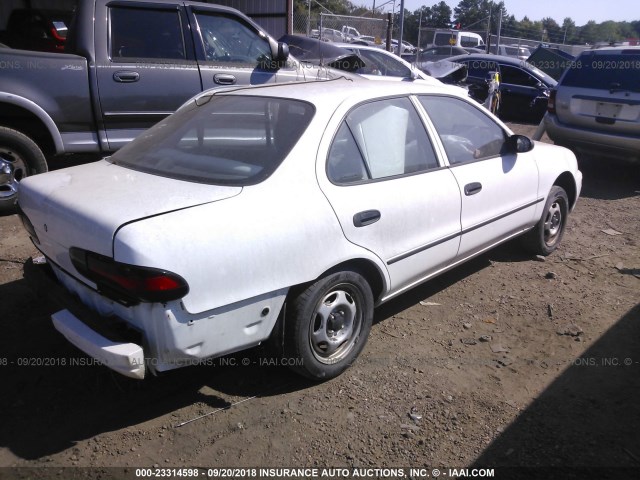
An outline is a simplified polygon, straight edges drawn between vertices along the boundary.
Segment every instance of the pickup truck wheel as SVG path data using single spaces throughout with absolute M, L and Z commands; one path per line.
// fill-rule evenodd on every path
M 326 276 L 315 282 L 295 298 L 290 305 L 285 322 L 285 357 L 294 371 L 314 380 L 326 380 L 338 376 L 352 364 L 366 344 L 373 318 L 373 297 L 370 286 L 360 274 L 350 271 L 343 271 Z
M 527 249 L 533 253 L 546 256 L 556 250 L 564 234 L 569 208 L 568 196 L 563 188 L 554 185 L 551 189 L 544 208 L 542 217 L 533 229 L 526 233 L 523 239 L 524 244 Z
M 12 210 L 17 199 L 18 184 L 24 178 L 30 175 L 46 172 L 47 168 L 46 158 L 36 143 L 25 135 L 15 130 L 0 126 L 0 212 L 6 212 Z

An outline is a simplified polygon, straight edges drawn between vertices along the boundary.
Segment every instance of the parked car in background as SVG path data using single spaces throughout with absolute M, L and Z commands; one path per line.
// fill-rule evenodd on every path
M 318 30 L 313 31 L 311 37 L 313 38 L 317 38 L 323 41 L 328 42 L 346 42 L 345 36 L 338 30 L 329 28 L 323 28 L 322 33 Z
M 549 93 L 557 84 L 556 80 L 535 67 L 514 57 L 510 57 L 488 54 L 470 54 L 448 58 L 447 61 L 461 63 L 467 65 L 468 69 L 467 83 L 469 84 L 472 95 L 480 102 L 484 102 L 488 92 L 488 86 L 487 81 L 490 77 L 490 72 L 498 72 L 500 76 L 500 91 L 501 99 L 499 115 L 504 118 L 517 119 L 535 122 L 540 122 L 547 108 Z
M 416 66 L 422 70 L 425 62 L 434 62 L 455 56 L 469 54 L 463 47 L 449 46 L 434 46 L 426 49 L 416 55 L 402 57 L 408 61 L 416 64 Z
M 327 82 L 219 89 L 204 93 L 112 156 L 98 162 L 30 177 L 21 184 L 19 203 L 25 227 L 55 276 L 57 299 L 69 305 L 51 316 L 56 329 L 77 347 L 119 373 L 138 379 L 251 347 L 269 340 L 295 371 L 319 382 L 337 376 L 350 366 L 365 347 L 376 306 L 501 243 L 523 234 L 530 251 L 547 256 L 558 247 L 581 188 L 581 175 L 572 151 L 516 135 L 488 112 L 452 87 L 414 82 L 371 82 L 342 79 Z
M 176 0 L 81 0 L 76 7 L 75 31 L 69 31 L 64 54 L 0 48 L 0 65 L 19 65 L 22 68 L 3 68 L 0 75 L 0 152 L 3 162 L 0 177 L 0 209 L 12 208 L 18 183 L 21 178 L 48 170 L 47 158 L 66 153 L 108 153 L 116 150 L 174 111 L 195 94 L 212 87 L 280 82 L 331 77 L 334 72 L 327 68 L 320 71 L 301 66 L 289 53 L 287 46 L 276 41 L 254 22 L 237 10 L 218 5 Z M 190 24 L 199 28 L 186 28 Z
M 301 62 L 307 62 L 313 65 L 323 65 L 360 75 L 373 80 L 385 79 L 412 80 L 420 79 L 433 84 L 441 84 L 438 80 L 420 71 L 398 56 L 377 47 L 350 43 L 327 43 L 299 35 L 284 35 L 278 41 L 287 43 L 291 51 Z
M 483 48 L 485 44 L 483 37 L 477 33 L 458 30 L 438 30 L 434 33 L 433 46 L 455 46 L 462 47 Z
M 565 146 L 579 152 L 635 162 L 640 162 L 640 47 L 611 47 L 585 51 L 570 64 L 555 89 L 551 93 L 547 114 L 544 119 L 547 134 L 556 144 Z
M 527 60 L 531 54 L 530 50 L 528 48 L 515 45 L 516 46 L 502 45 L 492 45 L 489 49 L 489 53 L 506 56 L 515 57 L 521 60 Z
M 72 11 L 56 10 L 47 10 L 22 8 L 13 10 L 9 17 L 6 30 L 3 37 L 4 43 L 13 48 L 19 49 L 48 52 L 63 52 L 65 45 L 69 26 L 73 15 Z
M 350 42 L 352 42 L 359 39 L 361 36 L 360 32 L 355 28 L 350 26 L 344 25 L 343 25 L 341 29 L 341 32 L 344 39 L 343 41 Z
M 402 40 L 404 41 L 402 43 L 403 47 L 402 54 L 416 54 L 417 52 L 417 48 L 413 45 L 407 41 Z
M 359 56 L 364 61 L 365 65 L 353 72 L 373 80 L 394 78 L 401 80 L 419 79 L 428 82 L 432 84 L 441 82 L 419 70 L 395 54 L 379 48 L 361 45 L 349 44 L 337 44 L 342 48 L 351 52 Z
M 385 44 L 383 39 L 372 36 L 363 35 L 349 42 L 350 43 L 363 45 L 374 46 L 380 48 L 385 48 Z

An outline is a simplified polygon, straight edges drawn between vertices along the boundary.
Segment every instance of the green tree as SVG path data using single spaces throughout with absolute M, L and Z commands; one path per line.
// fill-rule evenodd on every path
M 569 17 L 566 17 L 563 21 L 562 27 L 563 33 L 563 43 L 573 43 L 573 39 L 575 38 L 576 28 L 575 22 Z
M 451 8 L 449 6 L 445 1 L 441 1 L 441 2 L 433 5 L 430 9 L 431 15 L 426 26 L 440 28 L 444 28 L 449 26 L 451 22 L 452 12 Z
M 495 2 L 491 0 L 461 0 L 457 7 L 454 8 L 454 13 L 455 23 L 459 23 L 462 29 L 476 30 L 486 30 L 489 18 L 491 18 L 491 25 L 490 29 L 492 33 L 497 33 L 500 13 L 501 11 L 503 22 L 508 21 L 509 17 L 503 1 Z

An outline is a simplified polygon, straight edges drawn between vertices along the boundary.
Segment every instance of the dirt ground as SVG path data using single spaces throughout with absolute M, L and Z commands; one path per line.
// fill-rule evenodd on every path
M 640 478 L 640 168 L 581 157 L 584 188 L 560 249 L 544 261 L 520 252 L 518 243 L 508 243 L 380 307 L 367 346 L 356 364 L 339 378 L 322 384 L 309 384 L 281 366 L 262 364 L 260 348 L 203 366 L 179 370 L 139 383 L 93 364 L 54 330 L 49 317 L 54 307 L 33 294 L 23 277 L 23 264 L 35 253 L 16 215 L 0 218 L 0 467 L 24 467 L 20 469 L 0 468 L 0 477 L 69 478 L 72 471 L 60 467 L 95 467 L 90 470 L 72 470 L 90 478 L 108 478 L 108 466 L 129 467 L 122 475 L 135 479 L 134 467 L 305 467 L 330 468 L 419 467 L 427 469 L 494 467 L 496 478 L 588 478 Z M 511 125 L 517 132 L 532 134 L 534 126 Z

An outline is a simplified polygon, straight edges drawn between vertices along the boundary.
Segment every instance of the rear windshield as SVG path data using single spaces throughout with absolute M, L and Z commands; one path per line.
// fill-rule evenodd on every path
M 571 63 L 562 82 L 563 85 L 575 87 L 612 90 L 617 91 L 627 91 L 640 92 L 640 51 L 631 51 L 623 54 L 590 52 L 582 55 L 575 61 Z
M 239 96 L 232 95 L 222 96 L 212 95 L 187 108 L 183 109 L 161 122 L 115 153 L 111 158 L 112 162 L 128 168 L 162 176 L 201 183 L 241 186 L 259 183 L 271 175 L 288 154 L 308 126 L 315 111 L 313 105 L 297 100 L 263 97 Z

